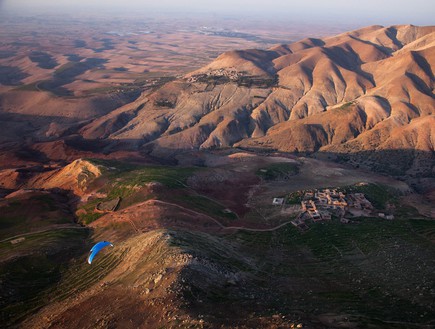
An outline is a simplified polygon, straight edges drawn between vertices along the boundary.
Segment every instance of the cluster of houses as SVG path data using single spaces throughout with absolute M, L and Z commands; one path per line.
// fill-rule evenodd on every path
M 374 209 L 369 200 L 368 201 L 363 193 L 354 193 L 346 195 L 342 192 L 335 189 L 324 189 L 322 190 L 306 191 L 301 202 L 301 212 L 296 219 L 292 221 L 293 225 L 303 230 L 309 229 L 306 223 L 307 220 L 311 220 L 315 222 L 331 220 L 332 216 L 339 218 L 342 223 L 349 223 L 350 219 L 344 218 L 347 213 L 355 215 L 355 213 L 366 214 L 371 214 Z M 393 215 L 387 215 L 379 212 L 378 216 L 382 218 L 393 219 Z M 274 199 L 274 204 L 278 204 L 283 201 L 280 199 Z
M 348 204 L 343 193 L 336 190 L 325 189 L 325 190 L 316 191 L 312 192 L 306 192 L 301 203 L 302 212 L 307 212 L 313 221 L 330 220 L 332 215 L 337 215 L 335 216 L 342 218 L 345 214 L 345 209 L 348 205 Z
M 211 77 L 215 78 L 216 77 L 225 77 L 229 79 L 229 80 L 236 81 L 241 77 L 243 76 L 243 74 L 234 69 L 225 69 L 221 68 L 216 70 L 208 71 L 207 73 L 203 74 L 195 75 L 188 78 L 187 82 L 191 83 L 199 81 L 205 78 Z

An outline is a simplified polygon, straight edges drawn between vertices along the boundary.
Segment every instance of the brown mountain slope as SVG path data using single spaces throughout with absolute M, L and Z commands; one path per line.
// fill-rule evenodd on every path
M 223 69 L 235 69 L 240 72 L 246 72 L 250 75 L 258 76 L 274 74 L 275 72 L 272 62 L 273 59 L 277 58 L 279 54 L 271 50 L 267 51 L 252 49 L 251 50 L 233 51 L 227 52 L 219 56 L 216 60 L 204 67 L 192 73 L 191 75 L 199 74 L 214 70 Z
M 407 128 L 418 118 L 421 126 L 431 125 L 435 107 L 433 67 L 435 63 L 435 26 L 419 27 L 409 26 L 373 26 L 323 39 L 305 39 L 290 45 L 277 46 L 267 51 L 249 50 L 225 53 L 207 66 L 180 79 L 165 85 L 154 92 L 142 95 L 138 100 L 98 119 L 81 129 L 84 138 L 96 139 L 101 138 L 126 140 L 156 155 L 169 155 L 181 149 L 224 147 L 234 146 L 270 148 L 285 151 L 313 152 L 320 151 L 353 153 L 369 151 L 379 151 L 409 146 L 411 150 L 417 150 L 417 144 L 403 143 L 403 140 L 425 140 L 426 130 Z M 433 159 L 434 147 L 432 143 L 418 143 L 418 150 L 426 153 Z

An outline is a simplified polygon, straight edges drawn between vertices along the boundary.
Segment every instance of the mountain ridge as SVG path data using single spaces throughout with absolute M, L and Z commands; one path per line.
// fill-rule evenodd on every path
M 280 45 L 267 50 L 243 50 L 224 53 L 205 67 L 164 85 L 155 91 L 145 93 L 132 103 L 101 117 L 82 128 L 80 133 L 88 139 L 134 140 L 141 151 L 163 156 L 182 150 L 238 146 L 252 148 L 270 148 L 282 151 L 311 153 L 326 150 L 344 152 L 345 146 L 337 148 L 337 144 L 347 144 L 347 154 L 353 145 L 360 144 L 354 151 L 378 150 L 388 145 L 396 149 L 393 137 L 385 144 L 387 136 L 398 136 L 397 129 L 407 134 L 413 129 L 401 129 L 417 118 L 431 122 L 435 107 L 433 66 L 435 62 L 435 26 L 420 27 L 408 25 L 386 27 L 372 26 L 321 39 L 308 38 L 289 45 Z M 433 144 L 425 142 L 423 151 L 433 153 Z M 413 143 L 407 143 L 406 147 L 414 149 Z

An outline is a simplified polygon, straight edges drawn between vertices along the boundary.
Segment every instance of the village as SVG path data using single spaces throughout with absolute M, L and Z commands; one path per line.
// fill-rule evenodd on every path
M 203 80 L 208 78 L 223 77 L 228 79 L 232 81 L 237 81 L 241 76 L 242 78 L 243 74 L 234 69 L 226 69 L 220 68 L 222 69 L 213 70 L 208 72 L 204 74 L 194 75 L 188 78 L 187 82 L 192 83 Z
M 394 215 L 380 212 L 377 213 L 370 201 L 368 201 L 363 193 L 351 193 L 347 195 L 336 189 L 323 189 L 319 190 L 314 190 L 304 191 L 301 202 L 301 207 L 297 216 L 291 223 L 296 227 L 302 230 L 308 230 L 307 221 L 316 222 L 329 221 L 334 218 L 339 219 L 341 223 L 346 224 L 351 223 L 353 217 L 377 217 L 390 220 L 394 219 Z M 284 205 L 284 198 L 274 198 L 272 204 L 275 205 Z

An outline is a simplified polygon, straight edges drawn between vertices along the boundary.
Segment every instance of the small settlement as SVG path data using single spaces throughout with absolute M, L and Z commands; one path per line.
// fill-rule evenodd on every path
M 238 70 L 232 69 L 225 69 L 221 68 L 216 70 L 209 71 L 204 74 L 194 75 L 188 78 L 187 82 L 192 83 L 208 78 L 216 78 L 223 77 L 227 78 L 232 81 L 236 81 L 241 77 L 243 76 L 243 73 L 236 71 Z
M 354 193 L 346 195 L 342 192 L 335 189 L 324 189 L 322 190 L 306 191 L 301 202 L 301 209 L 302 211 L 296 219 L 290 222 L 295 226 L 303 230 L 309 229 L 306 223 L 307 220 L 311 220 L 315 222 L 331 220 L 332 216 L 339 218 L 342 223 L 347 223 L 351 221 L 344 216 L 347 214 L 354 216 L 370 215 L 374 208 L 370 202 L 365 197 L 364 193 Z

